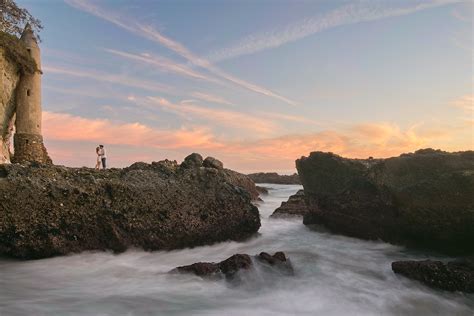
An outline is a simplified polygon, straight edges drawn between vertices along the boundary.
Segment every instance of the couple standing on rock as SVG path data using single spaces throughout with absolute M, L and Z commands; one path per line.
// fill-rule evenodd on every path
M 100 146 L 96 147 L 97 160 L 95 168 L 97 170 L 99 170 L 101 167 L 102 164 L 102 169 L 106 169 L 106 153 L 105 149 L 103 145 L 98 145 Z

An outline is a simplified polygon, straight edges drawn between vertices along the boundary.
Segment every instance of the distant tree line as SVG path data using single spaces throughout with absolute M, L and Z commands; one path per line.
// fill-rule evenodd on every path
M 20 7 L 16 4 L 14 0 L 0 0 L 0 29 L 1 31 L 15 36 L 20 37 L 26 25 L 29 23 L 37 39 L 40 40 L 38 33 L 40 32 L 43 27 L 40 20 L 34 17 L 25 9 Z

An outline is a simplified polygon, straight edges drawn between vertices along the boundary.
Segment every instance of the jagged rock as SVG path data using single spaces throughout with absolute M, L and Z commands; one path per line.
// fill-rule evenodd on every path
M 105 250 L 122 251 L 130 247 L 138 247 L 148 250 L 165 250 L 202 245 L 227 240 L 241 240 L 254 234 L 260 226 L 258 209 L 252 204 L 248 193 L 228 180 L 227 174 L 211 168 L 199 168 L 199 156 L 195 155 L 186 161 L 185 168 L 167 160 L 150 164 L 139 163 L 123 169 L 110 169 L 98 171 L 88 168 L 71 168 L 38 164 L 18 165 L 0 165 L 0 255 L 27 259 L 42 258 L 89 250 Z
M 277 173 L 265 173 L 262 172 L 258 173 L 254 173 L 247 175 L 256 183 L 262 183 L 283 184 L 301 184 L 298 174 L 288 175 L 280 175 Z
M 322 224 L 334 232 L 366 239 L 381 239 L 385 241 L 436 250 L 454 254 L 474 253 L 474 164 L 474 151 L 450 153 L 428 149 L 387 159 L 370 159 L 366 160 L 348 159 L 330 153 L 314 152 L 308 157 L 303 157 L 295 162 L 303 185 L 308 212 L 304 217 L 304 224 Z
M 449 291 L 460 291 L 468 293 L 474 293 L 474 262 L 471 258 L 470 260 L 465 259 L 446 263 L 439 261 L 426 260 L 422 261 L 398 261 L 392 263 L 392 270 L 396 273 L 421 282 L 431 287 Z
M 242 270 L 248 270 L 253 268 L 254 262 L 250 256 L 246 254 L 235 254 L 227 259 L 218 263 L 200 262 L 185 266 L 178 267 L 170 271 L 170 273 L 191 273 L 199 276 L 208 278 L 211 277 L 225 277 L 228 279 L 232 279 L 235 277 L 236 273 Z M 293 275 L 293 268 L 290 261 L 283 252 L 277 252 L 272 256 L 266 252 L 262 252 L 254 258 L 259 262 L 267 264 L 276 268 L 288 275 Z
M 210 168 L 214 168 L 220 170 L 224 169 L 223 168 L 223 163 L 219 160 L 213 157 L 208 157 L 204 160 L 203 165 L 205 167 Z
M 304 190 L 299 190 L 295 195 L 290 196 L 287 202 L 282 202 L 280 207 L 275 210 L 271 217 L 299 216 L 305 215 L 308 211 L 304 198 Z

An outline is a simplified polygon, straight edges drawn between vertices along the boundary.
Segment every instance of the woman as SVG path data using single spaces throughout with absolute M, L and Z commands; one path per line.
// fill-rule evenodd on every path
M 99 152 L 100 148 L 98 147 L 96 147 L 96 151 L 97 157 L 95 169 L 98 170 L 100 169 L 101 163 L 101 157 Z

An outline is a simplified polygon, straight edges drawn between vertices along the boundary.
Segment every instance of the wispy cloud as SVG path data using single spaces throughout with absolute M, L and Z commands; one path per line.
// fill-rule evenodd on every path
M 217 62 L 245 55 L 253 54 L 264 50 L 278 47 L 283 45 L 335 27 L 363 22 L 373 21 L 396 16 L 400 16 L 414 13 L 418 11 L 448 4 L 458 2 L 458 0 L 424 0 L 422 1 L 408 1 L 404 2 L 405 6 L 401 7 L 395 7 L 388 1 L 362 1 L 342 6 L 329 12 L 329 13 L 312 17 L 293 23 L 281 28 L 273 30 L 251 34 L 236 42 L 232 45 L 212 53 L 206 58 L 212 62 Z
M 228 101 L 223 98 L 222 97 L 207 93 L 199 92 L 200 91 L 196 91 L 191 93 L 191 96 L 198 99 L 209 102 L 227 105 L 233 106 L 234 105 L 232 102 Z
M 205 80 L 207 81 L 216 82 L 216 80 L 199 73 L 190 67 L 184 64 L 177 63 L 172 60 L 160 56 L 152 55 L 147 53 L 139 54 L 134 54 L 122 51 L 111 49 L 104 49 L 108 52 L 118 56 L 148 64 L 149 64 L 161 70 L 172 73 L 195 79 Z
M 212 64 L 207 60 L 198 56 L 193 53 L 186 47 L 180 43 L 162 34 L 150 25 L 145 25 L 129 17 L 124 18 L 110 10 L 104 9 L 86 0 L 65 0 L 65 2 L 75 8 L 96 16 L 132 33 L 158 43 L 174 52 L 184 58 L 189 62 L 194 65 L 205 69 L 211 73 L 236 85 L 246 89 L 281 101 L 291 105 L 296 105 L 295 101 L 280 95 L 264 87 L 251 83 L 227 73 Z
M 90 69 L 84 69 L 86 68 L 78 69 L 68 68 L 52 66 L 43 66 L 42 69 L 45 74 L 56 74 L 89 79 L 96 81 L 100 81 L 105 82 L 142 89 L 155 92 L 164 92 L 169 93 L 175 90 L 174 88 L 168 85 L 134 78 L 129 76 L 118 74 L 113 74 L 100 72 Z
M 209 108 L 196 105 L 188 102 L 179 104 L 175 104 L 164 98 L 154 97 L 147 97 L 148 101 L 153 105 L 158 106 L 164 109 L 185 117 L 193 116 L 215 124 L 240 130 L 249 130 L 263 136 L 274 132 L 277 127 L 275 123 L 271 120 L 235 111 Z

